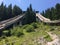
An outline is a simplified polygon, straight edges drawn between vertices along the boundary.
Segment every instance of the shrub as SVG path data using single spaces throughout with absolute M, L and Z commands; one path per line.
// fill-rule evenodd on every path
M 52 31 L 56 29 L 52 28 L 49 30 Z
M 26 32 L 34 32 L 35 31 L 33 26 L 29 25 L 26 29 Z
M 6 36 L 10 36 L 11 34 L 10 35 L 10 30 L 5 30 L 4 32 L 3 30 L 3 35 Z
M 16 30 L 14 27 L 11 31 L 11 35 L 17 36 L 18 37 L 24 35 L 23 30 L 23 29 L 18 28 L 20 27 L 16 27 Z
M 51 37 L 47 34 L 47 36 L 46 34 L 44 38 L 48 41 L 52 41 Z
M 38 28 L 37 23 L 32 23 L 32 25 L 34 28 Z
M 17 30 L 18 31 L 14 34 L 18 37 L 19 37 L 23 35 L 24 35 L 24 33 Z
M 27 25 L 25 25 L 21 28 L 26 29 L 28 27 L 28 23 Z

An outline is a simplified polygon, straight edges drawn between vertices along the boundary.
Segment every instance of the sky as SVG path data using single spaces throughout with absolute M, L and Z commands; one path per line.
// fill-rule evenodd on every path
M 60 0 L 0 0 L 0 5 L 3 1 L 5 6 L 6 5 L 9 6 L 7 5 L 12 4 L 12 6 L 16 5 L 20 7 L 21 9 L 25 11 L 27 8 L 27 6 L 28 8 L 31 3 L 34 10 L 42 12 L 42 11 L 55 6 L 57 3 L 60 3 Z

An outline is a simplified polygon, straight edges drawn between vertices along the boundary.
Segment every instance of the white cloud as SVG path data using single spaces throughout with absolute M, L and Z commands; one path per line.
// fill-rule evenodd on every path
M 4 0 L 0 0 L 0 5 L 3 1 Z

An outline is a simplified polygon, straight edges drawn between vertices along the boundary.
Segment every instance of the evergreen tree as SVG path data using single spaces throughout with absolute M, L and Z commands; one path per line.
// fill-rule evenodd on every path
M 36 21 L 36 15 L 32 8 L 31 4 L 29 8 L 27 8 L 27 10 L 25 14 L 25 23 L 28 24 L 29 24 Z
M 55 8 L 53 7 L 46 10 L 45 9 L 45 13 L 43 12 L 42 11 L 42 15 L 46 17 L 47 18 L 52 19 L 50 20 L 55 20 L 60 19 L 60 4 L 58 4 L 60 3 L 56 4 Z
M 12 4 L 10 4 L 7 8 L 6 5 L 5 6 L 2 1 L 2 4 L 0 6 L 0 21 L 5 20 L 11 18 L 20 14 L 22 14 L 22 10 L 17 6 L 15 5 L 12 10 Z
M 12 18 L 13 17 L 12 12 L 12 4 L 10 4 L 7 9 L 7 16 L 8 18 Z
M 51 18 L 50 12 L 51 14 L 50 9 L 46 9 L 48 10 L 45 10 L 45 17 L 47 18 Z
M 57 17 L 56 18 L 57 14 L 56 16 L 56 10 L 53 6 L 51 9 L 51 20 L 55 20 Z
M 22 14 L 22 9 L 19 8 L 19 7 L 15 5 L 13 8 L 13 15 L 16 16 Z
M 3 13 L 4 17 L 3 15 L 3 20 L 6 20 L 7 18 L 7 8 L 5 4 Z
M 30 3 L 30 8 L 29 6 L 30 11 L 34 11 L 32 9 L 32 5 Z
M 4 8 L 3 1 L 0 7 L 0 21 L 3 20 L 3 13 L 4 9 L 2 8 Z
M 41 14 L 41 15 L 45 16 L 45 12 L 43 10 Z
M 58 2 L 55 7 L 56 7 L 56 11 L 57 19 L 60 19 L 60 4 Z

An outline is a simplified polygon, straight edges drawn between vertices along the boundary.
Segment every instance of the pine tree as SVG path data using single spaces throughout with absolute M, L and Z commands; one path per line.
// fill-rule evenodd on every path
M 25 15 L 25 23 L 28 24 L 29 24 L 36 21 L 36 15 L 32 8 L 32 5 L 30 5 L 29 9 L 28 7 L 26 12 Z
M 56 11 L 57 19 L 60 19 L 60 4 L 58 2 L 55 7 L 56 7 Z
M 42 15 L 45 15 L 45 17 L 51 19 L 52 20 L 56 20 L 60 19 L 60 4 L 58 2 L 55 7 L 56 8 L 53 7 L 46 10 L 45 9 L 45 13 L 43 12 L 42 11 Z
M 10 4 L 7 9 L 7 14 L 8 18 L 12 18 L 13 17 L 12 12 L 12 4 Z
M 30 8 L 29 6 L 30 11 L 34 11 L 32 9 L 32 5 L 30 3 Z
M 45 16 L 45 12 L 43 10 L 41 14 L 41 15 Z
M 3 19 L 4 14 L 3 11 L 4 13 L 4 8 L 3 1 L 0 7 L 0 21 L 5 19 Z
M 7 8 L 5 4 L 3 14 L 4 15 L 3 18 L 5 21 L 7 18 Z
M 22 9 L 19 8 L 19 7 L 15 5 L 13 8 L 13 15 L 16 16 L 22 14 Z

